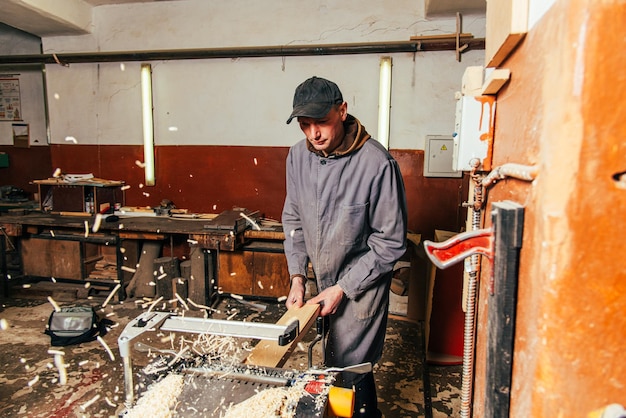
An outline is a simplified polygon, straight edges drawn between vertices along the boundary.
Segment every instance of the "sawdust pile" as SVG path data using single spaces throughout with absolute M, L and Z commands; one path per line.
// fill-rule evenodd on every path
M 183 387 L 183 376 L 175 374 L 170 374 L 162 380 L 151 385 L 138 401 L 137 404 L 123 415 L 124 418 L 168 418 L 172 417 L 173 409 L 177 402 L 178 397 L 182 391 Z
M 262 417 L 272 417 L 291 418 L 295 417 L 296 410 L 298 402 L 303 396 L 308 395 L 300 385 L 292 387 L 280 387 L 267 389 L 244 401 L 231 407 L 224 416 L 223 418 L 239 418 Z

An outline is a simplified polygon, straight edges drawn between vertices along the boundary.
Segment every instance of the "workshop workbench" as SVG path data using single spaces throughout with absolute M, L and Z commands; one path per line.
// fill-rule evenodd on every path
M 285 274 L 286 269 L 282 254 L 282 230 L 280 226 L 252 232 L 240 216 L 241 211 L 227 211 L 214 216 L 194 218 L 179 218 L 167 216 L 137 216 L 121 217 L 113 222 L 102 221 L 96 232 L 92 230 L 96 216 L 65 215 L 41 213 L 33 213 L 21 216 L 0 216 L 1 247 L 0 272 L 3 276 L 4 294 L 8 293 L 7 245 L 14 246 L 20 257 L 27 256 L 29 260 L 21 260 L 21 266 L 26 268 L 25 275 L 61 278 L 84 281 L 86 277 L 85 264 L 91 255 L 93 246 L 107 246 L 115 249 L 117 264 L 117 280 L 113 284 L 122 283 L 120 298 L 125 298 L 123 290 L 129 279 L 128 274 L 121 266 L 135 267 L 137 260 L 130 259 L 128 254 L 122 256 L 121 243 L 128 240 L 165 240 L 174 236 L 186 239 L 191 247 L 196 247 L 204 252 L 207 261 L 217 267 L 212 270 L 216 277 L 204 277 L 204 283 L 219 282 L 219 277 L 223 277 L 227 286 L 222 292 L 248 294 L 252 292 L 253 275 L 251 268 L 264 262 L 262 254 L 267 253 L 270 259 L 280 267 L 268 265 L 269 270 L 279 274 Z M 254 245 L 251 252 L 239 251 L 256 238 L 268 244 Z M 278 295 L 283 290 L 271 284 L 272 292 L 266 289 L 266 295 Z M 75 255 L 80 261 L 69 262 L 63 258 L 64 252 Z M 249 277 L 239 274 L 239 281 L 233 281 L 237 273 L 247 273 Z M 226 268 L 223 272 L 216 271 L 220 263 Z M 233 267 L 233 261 L 242 268 Z M 53 241 L 59 245 L 46 244 Z M 198 300 L 199 304 L 208 300 Z M 91 284 L 98 282 L 90 279 Z M 30 251 L 26 255 L 25 248 Z

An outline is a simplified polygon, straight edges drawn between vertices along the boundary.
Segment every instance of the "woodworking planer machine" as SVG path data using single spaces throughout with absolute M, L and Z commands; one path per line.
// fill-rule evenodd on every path
M 140 343 L 135 344 L 135 348 L 142 351 L 166 352 L 176 357 L 170 361 L 161 361 L 160 365 L 152 366 L 152 370 L 166 370 L 184 374 L 191 384 L 186 384 L 179 398 L 180 403 L 177 409 L 184 417 L 221 416 L 218 412 L 223 405 L 238 404 L 266 389 L 293 386 L 299 383 L 310 396 L 303 396 L 294 407 L 297 417 L 317 417 L 328 416 L 349 417 L 352 413 L 354 395 L 352 390 L 332 386 L 337 372 L 347 369 L 335 369 L 318 370 L 312 368 L 312 353 L 314 344 L 322 339 L 325 332 L 323 317 L 316 317 L 317 335 L 308 348 L 309 371 L 303 372 L 247 363 L 222 366 L 218 363 L 205 363 L 197 356 L 189 355 L 183 356 L 173 350 L 159 350 Z M 261 347 L 270 346 L 284 347 L 295 342 L 302 331 L 298 319 L 291 320 L 286 324 L 271 324 L 179 316 L 169 312 L 146 312 L 129 322 L 117 340 L 124 367 L 124 383 L 127 409 L 135 402 L 131 352 L 131 341 L 145 332 L 150 331 L 182 332 L 265 340 Z M 347 368 L 350 372 L 361 373 L 372 371 L 371 363 L 366 363 Z

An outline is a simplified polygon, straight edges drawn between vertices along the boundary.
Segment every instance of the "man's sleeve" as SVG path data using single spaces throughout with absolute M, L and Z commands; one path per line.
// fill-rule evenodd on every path
M 297 174 L 293 161 L 291 150 L 287 158 L 286 177 L 286 186 L 287 192 L 282 214 L 282 220 L 284 235 L 285 233 L 284 248 L 290 277 L 297 275 L 307 276 L 308 255 L 307 255 L 301 221 L 299 206 L 299 194 L 296 185 L 295 177 Z

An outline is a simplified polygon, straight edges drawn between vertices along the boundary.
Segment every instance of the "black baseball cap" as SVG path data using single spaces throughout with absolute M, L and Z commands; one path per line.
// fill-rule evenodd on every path
M 293 101 L 293 110 L 286 123 L 289 124 L 294 117 L 308 117 L 316 119 L 325 117 L 334 105 L 343 103 L 343 99 L 342 94 L 337 85 L 331 81 L 315 76 L 308 79 L 302 83 L 296 88 Z

